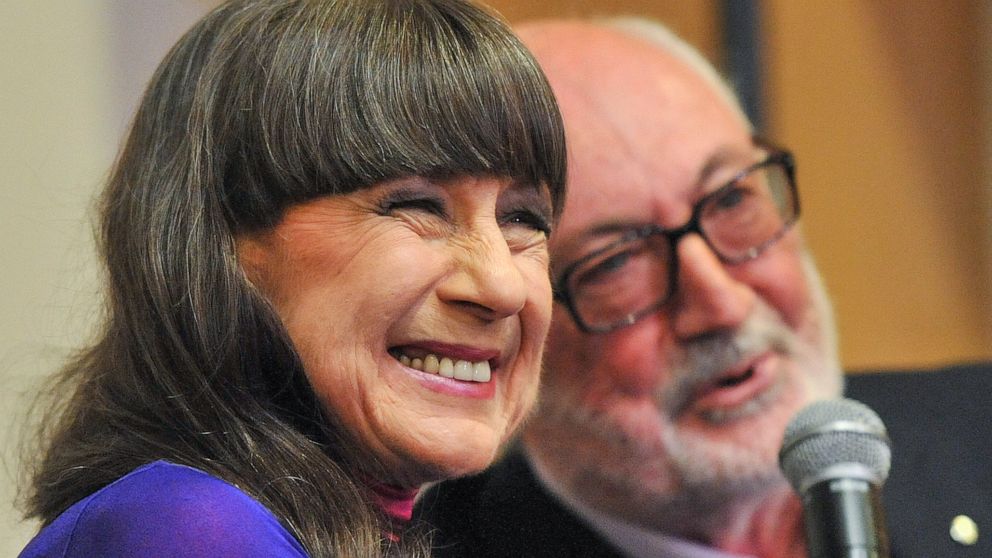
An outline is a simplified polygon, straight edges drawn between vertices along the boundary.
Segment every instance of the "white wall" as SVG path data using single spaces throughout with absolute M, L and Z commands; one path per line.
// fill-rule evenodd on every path
M 211 3 L 205 0 L 8 0 L 0 4 L 0 258 L 0 420 L 0 556 L 15 556 L 37 527 L 21 521 L 12 504 L 18 488 L 17 440 L 24 431 L 24 410 L 41 378 L 58 368 L 68 352 L 84 343 L 99 311 L 99 273 L 93 254 L 91 206 L 111 163 L 139 93 L 165 50 Z

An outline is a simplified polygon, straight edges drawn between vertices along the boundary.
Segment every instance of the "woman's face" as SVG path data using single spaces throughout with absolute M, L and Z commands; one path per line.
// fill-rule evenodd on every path
M 249 277 L 273 304 L 302 359 L 307 376 L 321 402 L 363 447 L 382 462 L 391 477 L 382 481 L 409 485 L 477 471 L 488 465 L 531 408 L 538 386 L 542 350 L 550 319 L 552 299 L 548 273 L 547 233 L 552 211 L 548 189 L 504 179 L 464 177 L 442 181 L 414 177 L 384 182 L 350 194 L 326 197 L 292 207 L 274 229 L 238 238 L 239 258 Z

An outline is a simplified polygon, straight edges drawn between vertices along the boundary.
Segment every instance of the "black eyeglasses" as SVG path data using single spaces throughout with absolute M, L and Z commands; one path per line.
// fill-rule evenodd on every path
M 766 159 L 742 171 L 725 185 L 707 195 L 695 204 L 690 220 L 682 227 L 669 230 L 653 224 L 621 232 L 603 248 L 585 256 L 564 270 L 555 286 L 555 300 L 565 304 L 579 328 L 585 332 L 602 333 L 626 327 L 659 310 L 671 297 L 676 289 L 678 272 L 676 247 L 680 239 L 690 233 L 698 233 L 723 263 L 735 264 L 754 259 L 783 236 L 798 219 L 799 205 L 793 156 L 787 150 L 773 150 Z

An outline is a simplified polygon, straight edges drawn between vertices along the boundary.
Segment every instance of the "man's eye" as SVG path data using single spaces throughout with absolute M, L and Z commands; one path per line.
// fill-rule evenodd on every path
M 712 200 L 712 208 L 717 211 L 734 209 L 744 203 L 751 194 L 750 187 L 735 186 L 728 189 Z
M 576 283 L 581 286 L 597 284 L 607 281 L 614 277 L 618 276 L 625 266 L 627 266 L 640 250 L 631 246 L 630 248 L 610 253 L 589 263 L 588 267 L 583 267 L 583 269 L 576 274 Z

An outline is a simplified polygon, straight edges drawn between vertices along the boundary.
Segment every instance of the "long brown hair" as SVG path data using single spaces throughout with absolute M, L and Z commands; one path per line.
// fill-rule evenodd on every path
M 234 235 L 275 226 L 288 206 L 322 196 L 345 193 L 400 176 L 499 175 L 549 185 L 558 212 L 563 202 L 565 171 L 564 133 L 552 93 L 534 60 L 496 15 L 463 0 L 265 0 L 226 2 L 194 26 L 168 54 L 151 81 L 101 200 L 99 243 L 108 279 L 106 318 L 98 340 L 64 368 L 57 393 L 68 392 L 44 426 L 45 447 L 34 468 L 27 514 L 49 523 L 70 505 L 142 464 L 159 458 L 196 467 L 238 486 L 272 510 L 313 556 L 364 556 L 383 550 L 381 521 L 353 474 L 355 450 L 314 398 L 297 355 L 272 309 L 244 277 L 235 257 Z

